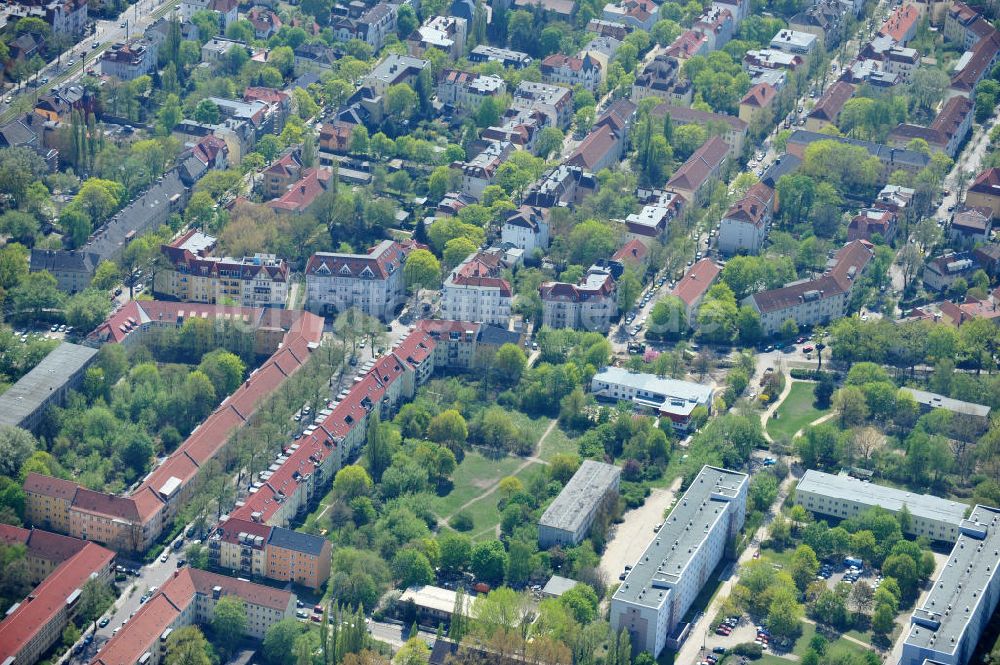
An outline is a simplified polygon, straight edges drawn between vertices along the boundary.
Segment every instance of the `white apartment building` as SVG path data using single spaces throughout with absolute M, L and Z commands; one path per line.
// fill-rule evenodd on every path
M 494 141 L 489 143 L 485 149 L 470 160 L 462 162 L 453 162 L 449 167 L 461 172 L 461 180 L 460 191 L 479 200 L 485 188 L 494 183 L 494 178 L 498 169 L 514 150 L 513 144 L 508 141 Z
M 774 193 L 768 186 L 762 183 L 757 183 L 749 189 L 744 197 L 733 205 L 721 220 L 718 238 L 718 248 L 723 254 L 730 255 L 742 252 L 755 255 L 760 252 L 767 237 L 771 216 Z
M 997 605 L 1000 594 L 1000 510 L 979 505 L 972 509 L 969 519 L 963 519 L 957 524 L 958 536 L 948 560 L 922 605 L 914 610 L 907 636 L 904 642 L 899 665 L 922 665 L 929 662 L 945 665 L 967 665 Z
M 509 323 L 513 296 L 511 286 L 502 276 L 502 267 L 499 253 L 476 252 L 465 260 L 450 273 L 443 286 L 440 306 L 443 318 L 480 323 L 488 323 L 506 328 Z
M 406 287 L 401 270 L 412 247 L 389 240 L 384 240 L 367 254 L 349 254 L 317 252 L 309 260 L 306 267 L 307 308 L 318 313 L 332 314 L 356 307 L 366 314 L 386 320 L 391 319 L 395 308 L 406 300 Z
M 540 65 L 540 70 L 544 81 L 548 83 L 565 85 L 571 87 L 579 85 L 590 91 L 595 91 L 602 79 L 603 68 L 600 61 L 588 54 L 582 57 L 559 54 L 553 54 L 545 58 Z
M 416 55 L 421 55 L 429 48 L 436 48 L 456 59 L 464 55 L 467 27 L 467 22 L 465 18 L 450 16 L 432 16 L 409 37 L 410 50 Z
M 437 88 L 437 96 L 440 102 L 461 109 L 474 112 L 478 110 L 485 99 L 497 97 L 506 93 L 506 85 L 503 79 L 498 76 L 465 72 L 458 70 L 447 69 L 442 72 Z
M 512 212 L 505 221 L 501 228 L 501 240 L 504 245 L 509 244 L 522 250 L 525 255 L 530 255 L 537 249 L 544 250 L 548 248 L 549 242 L 549 226 L 547 210 L 526 205 L 522 205 L 518 210 Z
M 894 514 L 900 512 L 905 504 L 911 515 L 911 525 L 906 535 L 953 543 L 958 536 L 960 524 L 968 507 L 966 504 L 929 495 L 914 493 L 860 480 L 847 475 L 835 475 L 809 469 L 803 476 L 796 489 L 795 502 L 815 514 L 842 519 L 855 516 L 872 507 L 879 506 Z
M 607 269 L 593 265 L 578 285 L 560 282 L 546 282 L 539 287 L 543 306 L 543 325 L 553 328 L 570 328 L 582 330 L 607 332 L 610 328 L 611 320 L 617 315 L 617 286 L 611 274 Z
M 656 658 L 667 645 L 677 646 L 683 636 L 676 631 L 682 619 L 717 565 L 726 554 L 727 545 L 744 525 L 749 478 L 746 474 L 705 465 L 692 483 L 613 596 L 610 609 L 610 622 L 614 631 L 628 630 L 633 647 L 650 652 Z

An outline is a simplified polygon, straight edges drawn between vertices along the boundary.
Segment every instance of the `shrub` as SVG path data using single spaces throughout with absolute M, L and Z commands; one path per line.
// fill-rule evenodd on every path
M 730 652 L 739 656 L 745 656 L 752 659 L 759 659 L 763 654 L 763 650 L 761 644 L 751 643 L 750 642 L 738 644 L 730 649 Z
M 464 532 L 471 531 L 474 525 L 471 516 L 464 512 L 460 512 L 451 517 L 448 524 L 457 531 Z

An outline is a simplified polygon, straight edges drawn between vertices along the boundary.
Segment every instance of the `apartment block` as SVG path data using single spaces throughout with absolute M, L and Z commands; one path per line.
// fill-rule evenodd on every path
M 349 254 L 317 252 L 308 261 L 306 267 L 307 308 L 325 315 L 338 313 L 354 307 L 371 316 L 386 320 L 391 320 L 395 308 L 406 301 L 406 287 L 402 272 L 405 261 L 413 246 L 385 239 L 366 254 Z
M 967 504 L 924 494 L 915 493 L 879 485 L 851 477 L 845 474 L 835 475 L 808 469 L 796 487 L 795 502 L 818 515 L 841 519 L 855 516 L 877 505 L 897 515 L 905 505 L 911 514 L 910 527 L 905 535 L 953 543 L 959 534 L 959 527 L 968 508 Z
M 774 200 L 774 191 L 764 183 L 755 183 L 742 198 L 731 206 L 721 221 L 718 238 L 718 250 L 724 254 L 731 255 L 740 252 L 756 255 L 761 251 L 766 240 L 771 219 Z
M 234 517 L 222 521 L 208 539 L 209 559 L 214 566 L 229 569 L 240 575 L 283 581 L 289 581 L 313 589 L 320 589 L 330 576 L 331 544 L 324 538 Z
M 577 285 L 563 282 L 545 282 L 540 287 L 540 295 L 543 307 L 543 325 L 553 328 L 570 328 L 581 330 L 606 332 L 610 329 L 611 321 L 617 314 L 617 286 L 613 277 L 608 269 L 593 265 Z
M 33 368 L 0 396 L 0 423 L 33 431 L 37 429 L 50 406 L 62 406 L 69 392 L 78 388 L 82 382 L 86 371 L 98 353 L 96 349 L 67 342 L 62 342 Z
M 616 494 L 620 484 L 621 468 L 592 460 L 585 460 L 539 519 L 539 547 L 543 549 L 558 545 L 571 547 L 579 544 L 587 535 L 605 498 Z
M 476 252 L 454 269 L 444 281 L 440 306 L 443 316 L 450 319 L 485 323 L 506 327 L 509 322 L 513 296 L 511 286 L 502 276 L 503 267 L 499 253 Z
M 628 630 L 634 649 L 649 651 L 655 658 L 668 646 L 676 648 L 684 637 L 682 620 L 714 569 L 726 555 L 727 549 L 744 524 L 749 478 L 746 474 L 705 465 L 697 476 L 612 597 L 610 609 L 610 623 L 614 631 Z

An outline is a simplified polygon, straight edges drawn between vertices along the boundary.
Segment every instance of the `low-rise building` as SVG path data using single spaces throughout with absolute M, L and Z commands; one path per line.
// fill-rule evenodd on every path
M 504 66 L 519 69 L 526 67 L 531 64 L 532 58 L 526 53 L 514 50 L 485 45 L 478 45 L 469 52 L 468 60 L 473 63 L 498 62 Z
M 978 505 L 973 508 L 968 519 L 960 519 L 956 525 L 959 532 L 947 562 L 921 605 L 913 611 L 909 628 L 903 644 L 900 665 L 919 665 L 930 662 L 946 665 L 968 665 L 1000 597 L 1000 510 Z
M 452 16 L 430 16 L 407 40 L 412 55 L 421 56 L 430 48 L 435 48 L 447 54 L 456 59 L 464 54 L 467 29 L 467 21 L 463 18 Z
M 879 30 L 879 34 L 889 36 L 899 45 L 904 46 L 916 36 L 920 13 L 914 5 L 904 4 L 896 8 Z
M 992 231 L 991 209 L 987 208 L 967 208 L 953 213 L 949 228 L 949 237 L 955 247 L 971 248 L 978 244 L 989 242 Z
M 609 619 L 614 632 L 628 631 L 634 648 L 651 653 L 656 658 L 668 645 L 676 649 L 686 635 L 678 633 L 683 618 L 709 579 L 713 570 L 728 553 L 730 543 L 738 534 L 744 523 L 749 479 L 746 474 L 705 465 L 693 481 L 612 597 Z
M 570 328 L 580 330 L 606 332 L 610 329 L 611 321 L 617 314 L 617 285 L 609 270 L 593 265 L 577 285 L 563 282 L 546 282 L 539 286 L 543 309 L 543 325 L 553 328 Z
M 647 64 L 640 75 L 636 77 L 632 87 L 631 96 L 632 101 L 636 102 L 647 97 L 656 97 L 667 103 L 678 106 L 690 105 L 692 94 L 692 84 L 680 75 L 680 63 L 676 58 L 661 54 L 656 56 L 652 61 Z
M 503 267 L 499 253 L 476 252 L 451 271 L 443 285 L 440 307 L 443 317 L 455 320 L 486 323 L 506 327 L 509 322 L 513 293 L 510 285 L 502 276 Z
M 531 255 L 536 249 L 544 251 L 549 247 L 549 226 L 547 210 L 527 205 L 523 205 L 508 215 L 501 228 L 501 241 L 523 250 L 526 255 Z
M 835 48 L 840 41 L 841 35 L 842 18 L 844 14 L 843 8 L 837 0 L 822 0 L 793 16 L 789 19 L 788 25 L 790 29 L 815 35 L 818 39 L 819 45 L 828 50 Z
M 760 252 L 767 237 L 773 210 L 774 192 L 768 185 L 760 182 L 752 186 L 742 198 L 730 207 L 720 222 L 718 238 L 718 250 L 724 254 L 729 255 L 743 252 L 755 255 Z
M 538 526 L 540 549 L 547 549 L 554 546 L 572 547 L 579 544 L 587 535 L 602 507 L 609 513 L 607 499 L 616 500 L 622 471 L 619 467 L 591 460 L 585 460 L 540 518 Z
M 63 341 L 31 370 L 0 395 L 0 425 L 8 425 L 32 431 L 36 430 L 50 406 L 62 406 L 69 391 L 79 389 L 84 375 L 97 353 L 96 349 Z
M 156 70 L 157 60 L 157 49 L 152 43 L 139 39 L 121 43 L 116 43 L 102 53 L 100 62 L 101 72 L 106 75 L 115 77 L 124 81 L 130 81 L 141 76 L 152 74 Z
M 402 55 L 395 53 L 391 53 L 380 61 L 375 67 L 364 79 L 363 84 L 371 88 L 376 95 L 384 95 L 388 88 L 396 84 L 407 83 L 412 87 L 421 71 L 430 65 L 429 61 L 408 55 Z
M 350 254 L 318 252 L 311 256 L 305 268 L 307 294 L 306 305 L 310 310 L 326 314 L 338 313 L 354 307 L 366 314 L 387 321 L 391 319 L 396 307 L 406 301 L 406 286 L 402 274 L 405 261 L 412 247 L 385 239 L 366 254 Z
M 247 13 L 245 19 L 252 25 L 256 38 L 262 40 L 266 40 L 273 36 L 283 27 L 283 23 L 280 18 L 275 12 L 268 8 L 263 6 L 254 6 Z
M 659 9 L 656 3 L 651 0 L 618 0 L 618 2 L 606 4 L 603 10 L 602 19 L 626 25 L 634 29 L 639 29 L 650 32 L 659 15 Z
M 553 54 L 546 57 L 540 64 L 540 70 L 544 81 L 548 83 L 566 85 L 571 87 L 579 85 L 588 90 L 595 91 L 602 79 L 603 68 L 600 62 L 588 54 L 583 55 L 582 57 L 559 54 Z
M 449 167 L 460 173 L 461 180 L 460 187 L 462 192 L 478 200 L 482 197 L 484 190 L 495 182 L 495 177 L 501 164 L 505 162 L 514 150 L 513 144 L 507 141 L 490 141 L 482 151 L 470 160 L 453 162 Z
M 680 194 L 693 205 L 700 205 L 710 193 L 711 185 L 722 177 L 725 166 L 728 162 L 730 147 L 721 136 L 714 136 L 708 140 L 689 157 L 687 161 L 678 168 L 668 182 L 666 188 Z
M 733 14 L 729 9 L 714 4 L 694 21 L 692 29 L 701 33 L 706 37 L 709 50 L 713 51 L 721 49 L 732 39 L 736 28 L 736 22 Z
M 970 99 L 961 95 L 948 98 L 930 125 L 926 127 L 905 123 L 899 125 L 888 135 L 888 144 L 894 147 L 905 148 L 912 140 L 919 139 L 926 141 L 932 151 L 942 152 L 950 157 L 954 158 L 962 144 L 970 133 L 974 114 L 974 105 Z
M 774 36 L 770 42 L 770 48 L 776 50 L 789 54 L 799 56 L 805 60 L 815 53 L 818 47 L 818 40 L 816 35 L 805 32 L 787 29 L 782 29 Z
M 704 258 L 694 263 L 676 284 L 670 294 L 676 296 L 685 304 L 686 326 L 691 327 L 696 323 L 698 309 L 708 291 L 715 282 L 721 272 L 721 267 L 709 258 Z
M 288 297 L 289 268 L 286 262 L 272 254 L 259 254 L 238 258 L 212 256 L 217 240 L 194 229 L 160 248 L 171 268 L 156 272 L 153 287 L 154 295 L 189 302 L 210 303 L 231 301 L 247 307 L 283 307 Z
M 955 399 L 934 393 L 913 388 L 905 387 L 902 390 L 911 395 L 917 403 L 923 413 L 927 413 L 936 409 L 944 409 L 957 418 L 968 419 L 984 430 L 989 423 L 989 418 L 991 410 L 990 406 Z
M 853 217 L 848 227 L 848 241 L 861 240 L 872 242 L 877 234 L 885 243 L 891 243 L 895 236 L 897 229 L 897 217 L 895 213 L 889 210 L 874 207 L 860 210 L 858 214 Z
M 418 619 L 426 625 L 438 625 L 450 622 L 457 605 L 457 594 L 454 590 L 428 585 L 407 588 L 396 602 L 396 607 L 402 612 L 409 614 L 407 610 L 411 605 Z M 470 607 L 466 607 L 461 610 L 462 615 L 468 614 Z M 471 605 L 472 599 L 466 598 L 467 602 Z
M 376 51 L 382 48 L 388 36 L 396 31 L 398 12 L 398 5 L 383 2 L 379 2 L 369 8 L 365 8 L 363 12 L 352 13 L 347 16 L 338 17 L 332 21 L 331 28 L 339 41 L 347 42 L 355 38 L 368 44 Z
M 950 252 L 941 256 L 927 261 L 923 273 L 923 280 L 925 287 L 938 291 L 945 291 L 957 280 L 961 278 L 968 282 L 979 267 L 972 255 L 968 252 Z
M 858 240 L 848 243 L 837 252 L 825 273 L 816 279 L 797 281 L 779 288 L 760 292 L 746 297 L 742 303 L 750 306 L 760 315 L 762 328 L 765 334 L 775 334 L 787 320 L 792 320 L 799 326 L 809 326 L 829 322 L 845 315 L 855 286 L 874 255 L 870 243 Z
M 474 112 L 478 110 L 485 99 L 498 97 L 506 93 L 506 84 L 500 76 L 471 73 L 452 69 L 444 69 L 440 77 L 437 87 L 437 98 L 443 103 L 461 109 Z
M 332 171 L 325 167 L 311 167 L 301 170 L 301 178 L 291 184 L 281 196 L 266 203 L 268 207 L 280 214 L 295 214 L 305 212 L 328 187 L 333 175 Z
M 710 52 L 708 36 L 701 32 L 696 30 L 687 30 L 679 35 L 664 51 L 665 56 L 673 58 L 683 62 L 697 55 L 706 55 Z
M 649 260 L 649 249 L 639 239 L 632 239 L 628 241 L 611 257 L 612 261 L 620 263 L 627 268 L 631 268 L 635 270 L 637 274 L 641 276 L 645 273 Z
M 770 110 L 777 95 L 777 89 L 769 83 L 763 82 L 752 85 L 746 94 L 741 100 L 739 108 L 739 119 L 745 123 L 748 127 L 757 123 L 763 124 L 764 114 Z
M 685 433 L 690 428 L 692 412 L 700 407 L 710 411 L 714 392 L 711 386 L 680 380 L 662 378 L 652 374 L 632 372 L 622 368 L 611 366 L 601 370 L 594 375 L 591 382 L 591 393 L 599 400 L 616 402 L 623 401 L 631 402 L 638 409 L 656 414 L 670 420 L 675 430 Z
M 797 485 L 795 493 L 795 503 L 818 515 L 843 519 L 854 517 L 867 510 L 877 506 L 894 514 L 900 513 L 905 505 L 911 516 L 910 523 L 905 535 L 947 542 L 954 542 L 968 505 L 930 495 L 914 493 L 857 479 L 845 474 L 835 475 L 808 469 Z
M 991 209 L 992 218 L 1000 217 L 1000 168 L 990 168 L 978 174 L 974 181 L 969 187 L 966 194 L 965 204 L 971 207 Z
M 98 253 L 79 250 L 55 250 L 32 248 L 29 261 L 29 272 L 47 271 L 55 277 L 59 290 L 70 294 L 74 294 L 87 288 L 102 258 Z
M 757 50 L 747 50 L 742 62 L 743 68 L 753 77 L 763 71 L 772 70 L 783 70 L 794 72 L 804 65 L 805 61 L 801 55 L 789 53 L 773 48 L 766 48 Z
M 579 167 L 573 167 L 562 164 L 547 171 L 536 181 L 528 186 L 523 198 L 524 204 L 541 208 L 550 208 L 560 206 L 568 206 L 580 202 L 597 191 L 597 178 L 592 174 Z
M 573 117 L 574 110 L 572 100 L 572 91 L 564 87 L 544 83 L 529 81 L 522 81 L 514 91 L 512 99 L 512 109 L 525 113 L 540 112 L 548 119 L 549 124 L 564 130 L 568 127 Z

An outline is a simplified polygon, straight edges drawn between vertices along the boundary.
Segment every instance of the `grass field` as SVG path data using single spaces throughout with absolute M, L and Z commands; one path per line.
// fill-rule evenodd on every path
M 548 462 L 554 456 L 558 454 L 569 454 L 576 455 L 579 451 L 578 441 L 571 439 L 558 425 L 551 430 L 548 436 L 544 439 L 536 452 L 536 456 Z
M 464 504 L 479 497 L 500 479 L 511 474 L 525 460 L 515 457 L 504 457 L 497 459 L 488 458 L 477 451 L 468 451 L 452 475 L 453 489 L 447 496 L 434 498 L 432 509 L 441 519 L 446 519 L 452 515 Z
M 790 439 L 798 431 L 816 419 L 828 413 L 829 409 L 821 410 L 814 407 L 813 383 L 794 381 L 789 394 L 776 410 L 780 417 L 776 419 L 772 417 L 768 419 L 766 427 L 768 433 L 773 439 L 786 438 Z

